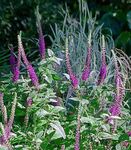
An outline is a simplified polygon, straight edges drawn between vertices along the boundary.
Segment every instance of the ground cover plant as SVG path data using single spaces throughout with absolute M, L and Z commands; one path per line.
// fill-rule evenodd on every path
M 0 137 L 0 149 L 5 150 L 89 150 L 125 150 L 131 150 L 131 138 L 130 91 L 131 59 L 126 54 L 114 46 L 114 42 L 111 35 L 103 31 L 103 25 L 97 25 L 96 15 L 94 18 L 89 11 L 86 3 L 79 1 L 79 19 L 75 19 L 69 12 L 67 7 L 66 10 L 61 9 L 61 14 L 63 17 L 63 23 L 62 25 L 55 23 L 55 30 L 52 26 L 51 29 L 54 37 L 49 36 L 52 43 L 51 47 L 46 47 L 46 45 L 41 24 L 41 17 L 38 6 L 35 13 L 36 17 L 36 27 L 39 36 L 37 42 L 39 53 L 39 57 L 32 61 L 30 61 L 30 56 L 36 52 L 27 55 L 26 46 L 24 43 L 24 36 L 22 31 L 17 35 L 18 46 L 9 45 L 10 53 L 10 73 L 1 72 L 0 81 L 0 106 L 1 110 Z

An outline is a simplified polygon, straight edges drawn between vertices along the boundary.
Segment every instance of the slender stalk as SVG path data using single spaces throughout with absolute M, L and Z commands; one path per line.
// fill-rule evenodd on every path
M 74 150 L 80 150 L 80 133 L 81 121 L 80 121 L 82 110 L 82 104 L 80 94 L 78 91 L 79 103 L 78 110 L 77 123 L 76 132 L 75 141 Z

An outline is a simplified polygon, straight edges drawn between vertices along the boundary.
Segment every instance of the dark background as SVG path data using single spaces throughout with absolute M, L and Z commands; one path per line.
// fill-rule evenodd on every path
M 35 9 L 37 5 L 39 5 L 40 13 L 42 16 L 42 23 L 43 31 L 45 35 L 51 34 L 51 32 L 50 25 L 54 26 L 54 23 L 61 23 L 63 20 L 62 16 L 59 13 L 61 7 L 65 7 L 66 3 L 69 8 L 70 13 L 76 17 L 78 16 L 78 1 L 76 0 L 21 0 L 0 0 L 0 64 L 1 64 L 5 63 L 8 59 L 9 55 L 8 45 L 11 43 L 16 46 L 17 46 L 17 35 L 21 29 L 23 31 L 24 37 L 27 41 L 30 39 L 37 39 L 38 37 L 36 27 Z M 131 55 L 131 49 L 130 51 L 131 43 L 131 0 L 87 0 L 88 5 L 90 10 L 93 14 L 94 16 L 97 11 L 98 14 L 97 18 L 98 24 L 104 23 L 104 28 L 106 29 L 110 28 L 112 32 L 113 39 L 115 40 L 115 44 L 117 48 L 123 49 L 128 55 Z M 46 35 L 46 46 L 50 46 L 52 44 L 51 43 L 48 37 Z M 34 47 L 37 45 L 33 45 Z

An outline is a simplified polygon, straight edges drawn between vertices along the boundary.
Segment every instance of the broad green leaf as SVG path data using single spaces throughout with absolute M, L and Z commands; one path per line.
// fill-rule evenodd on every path
M 50 126 L 56 130 L 56 134 L 60 135 L 59 136 L 64 138 L 65 140 L 66 136 L 65 132 L 59 121 L 55 121 L 52 123 L 50 123 Z
M 37 116 L 41 118 L 46 116 L 47 115 L 51 114 L 50 113 L 43 109 L 39 109 L 36 113 Z

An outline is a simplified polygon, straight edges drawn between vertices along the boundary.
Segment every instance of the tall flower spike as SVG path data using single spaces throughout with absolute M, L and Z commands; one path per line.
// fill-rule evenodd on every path
M 78 80 L 72 71 L 70 63 L 69 53 L 68 48 L 68 40 L 66 37 L 66 64 L 68 73 L 70 77 L 71 82 L 74 89 L 76 89 L 78 86 Z
M 75 139 L 75 143 L 74 150 L 79 150 L 80 148 L 80 143 L 79 145 L 80 141 L 80 115 L 78 115 L 77 124 L 76 134 Z
M 33 100 L 32 102 L 32 98 L 28 97 L 26 103 L 26 114 L 24 120 L 26 128 L 28 125 L 29 120 L 29 116 L 28 111 L 29 107 L 31 107 Z
M 0 123 L 0 128 L 2 132 L 2 136 L 0 138 L 0 143 L 2 146 L 5 142 L 6 141 L 7 141 L 5 133 L 5 131 L 4 127 L 2 123 Z
M 21 51 L 23 62 L 24 60 L 24 63 L 27 67 L 29 64 L 29 62 L 26 56 L 22 42 L 21 37 L 21 35 L 18 35 L 18 46 L 20 53 Z
M 82 80 L 86 81 L 89 77 L 90 73 L 91 59 L 91 31 L 89 32 L 88 41 L 88 49 L 87 53 L 86 60 L 84 68 L 82 75 Z
M 14 73 L 16 62 L 16 58 L 15 58 L 13 46 L 11 44 L 11 47 L 9 47 L 10 51 L 10 58 L 9 59 L 11 68 L 11 72 Z
M 122 102 L 124 94 L 124 87 L 122 79 L 120 75 L 119 69 L 118 66 L 116 57 L 113 51 L 112 52 L 114 57 L 115 67 L 115 79 L 116 91 L 114 104 L 110 107 L 109 111 L 111 114 L 111 116 L 119 116 L 121 114 L 121 110 Z M 112 118 L 113 117 L 109 117 L 109 123 L 114 124 L 114 122 Z
M 2 130 L 2 136 L 0 138 L 0 143 L 1 145 L 5 145 L 10 149 L 11 149 L 11 145 L 9 144 L 9 140 L 11 136 L 11 130 L 14 120 L 15 111 L 16 105 L 16 100 L 17 102 L 16 96 L 17 96 L 15 92 L 15 96 L 12 106 L 11 113 L 9 121 L 4 125 L 4 128 L 1 123 L 1 126 L 0 126 Z M 4 106 L 4 103 L 3 104 Z M 7 116 L 6 117 L 7 119 Z
M 18 53 L 17 62 L 14 69 L 13 77 L 12 78 L 13 82 L 17 82 L 19 78 L 20 74 L 20 70 L 21 56 L 21 50 L 18 44 Z
M 3 118 L 4 122 L 4 125 L 8 124 L 7 123 L 7 115 L 6 108 L 3 101 L 3 95 L 4 94 L 0 93 L 0 105 Z
M 37 23 L 37 28 L 39 36 L 39 49 L 40 55 L 42 59 L 45 59 L 45 51 L 46 53 L 45 40 L 43 34 L 43 33 L 41 25 L 41 17 L 39 13 L 39 7 L 37 7 L 36 12 L 36 16 L 37 20 L 36 25 Z
M 34 86 L 38 89 L 39 89 L 39 81 L 34 69 L 31 64 L 27 66 L 27 70 L 29 74 L 31 80 Z
M 103 83 L 106 77 L 106 57 L 105 44 L 105 39 L 103 34 L 102 36 L 102 64 L 100 70 L 98 81 L 97 85 L 99 85 Z
M 17 98 L 17 96 L 15 92 L 15 97 L 13 102 L 12 105 L 11 111 L 10 118 L 7 125 L 6 124 L 5 130 L 5 134 L 7 139 L 9 139 L 11 135 L 11 130 L 13 125 L 15 113 L 16 106 Z
M 24 63 L 26 66 L 28 73 L 33 84 L 38 90 L 39 88 L 39 81 L 34 69 L 30 63 L 29 62 L 26 56 L 22 43 L 20 35 L 18 35 L 18 42 L 19 48 L 21 52 L 23 61 L 24 61 Z
M 13 75 L 12 80 L 15 84 L 17 81 L 18 81 L 20 73 L 18 66 L 15 66 Z

